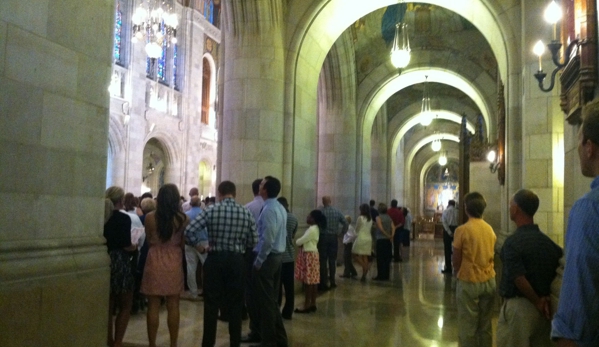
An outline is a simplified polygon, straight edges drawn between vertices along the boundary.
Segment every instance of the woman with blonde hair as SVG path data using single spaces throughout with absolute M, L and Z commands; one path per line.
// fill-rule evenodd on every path
M 166 296 L 167 318 L 167 323 L 170 335 L 170 347 L 177 347 L 179 324 L 179 303 L 180 295 L 184 288 L 183 260 L 185 240 L 183 232 L 189 221 L 188 217 L 180 210 L 180 195 L 177 187 L 173 184 L 165 184 L 158 193 L 156 210 L 147 214 L 145 219 L 146 237 L 149 247 L 140 290 L 148 299 L 147 326 L 149 343 L 150 347 L 156 347 L 156 337 L 159 324 L 159 311 L 161 298 Z
M 131 220 L 127 214 L 119 211 L 123 206 L 124 191 L 121 187 L 112 186 L 105 191 L 106 200 L 105 205 L 105 221 L 103 234 L 106 239 L 106 243 L 111 261 L 110 290 L 108 320 L 108 331 L 107 344 L 111 347 L 121 347 L 130 316 L 133 298 L 134 282 L 134 273 L 131 264 L 131 258 L 138 245 L 131 243 Z M 119 311 L 113 324 L 113 317 L 118 309 Z

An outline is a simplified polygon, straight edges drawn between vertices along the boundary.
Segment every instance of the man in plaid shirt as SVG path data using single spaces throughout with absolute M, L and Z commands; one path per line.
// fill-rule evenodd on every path
M 185 231 L 186 240 L 187 244 L 198 248 L 200 252 L 209 252 L 204 265 L 205 278 L 204 285 L 204 325 L 203 346 L 215 346 L 218 309 L 222 308 L 228 314 L 230 339 L 230 346 L 239 346 L 241 338 L 242 309 L 244 301 L 245 271 L 246 269 L 243 255 L 247 248 L 252 248 L 257 242 L 256 224 L 252 215 L 245 207 L 235 202 L 236 188 L 232 181 L 222 181 L 218 188 L 219 202 L 204 211 L 188 225 Z M 210 243 L 207 249 L 200 246 L 200 242 L 206 240 Z

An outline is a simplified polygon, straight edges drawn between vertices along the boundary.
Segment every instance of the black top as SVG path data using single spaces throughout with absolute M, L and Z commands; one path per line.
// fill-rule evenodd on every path
M 516 229 L 515 233 L 507 238 L 502 248 L 500 255 L 503 265 L 503 271 L 500 286 L 500 293 L 502 297 L 509 298 L 523 295 L 516 286 L 514 280 L 523 274 L 539 296 L 546 296 L 550 294 L 550 287 L 552 282 L 556 275 L 556 270 L 559 265 L 559 260 L 563 253 L 561 248 L 556 244 L 535 225 L 522 226 Z
M 377 216 L 379 216 L 379 213 L 377 209 L 373 207 L 370 208 L 371 213 L 371 217 L 373 221 L 373 227 L 374 229 L 376 223 L 375 222 Z
M 108 252 L 118 249 L 122 249 L 131 245 L 131 218 L 126 214 L 119 211 L 115 210 L 109 220 L 105 223 L 103 235 L 106 239 L 106 244 L 108 248 Z

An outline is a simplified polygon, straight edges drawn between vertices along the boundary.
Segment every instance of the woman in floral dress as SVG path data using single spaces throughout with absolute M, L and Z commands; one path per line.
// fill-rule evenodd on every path
M 307 224 L 311 226 L 306 230 L 303 236 L 296 240 L 296 244 L 300 246 L 296 265 L 295 274 L 296 279 L 302 281 L 305 285 L 305 303 L 303 308 L 296 308 L 294 312 L 299 313 L 308 313 L 316 311 L 316 301 L 317 286 L 320 282 L 320 270 L 319 255 L 317 247 L 320 231 L 326 229 L 326 218 L 320 210 L 312 210 L 307 218 Z

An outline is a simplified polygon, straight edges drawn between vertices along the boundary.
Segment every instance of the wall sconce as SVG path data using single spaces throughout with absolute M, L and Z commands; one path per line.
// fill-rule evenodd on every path
M 561 21 L 562 13 L 558 4 L 553 0 L 549 5 L 545 11 L 544 18 L 548 23 L 553 25 L 553 40 L 547 46 L 548 50 L 550 51 L 553 63 L 556 67 L 551 74 L 551 79 L 550 84 L 546 89 L 543 84 L 544 80 L 547 75 L 542 68 L 542 56 L 544 52 L 543 42 L 539 40 L 532 50 L 539 57 L 539 70 L 534 75 L 538 82 L 539 89 L 544 92 L 549 92 L 554 88 L 555 82 L 555 78 L 558 72 L 569 63 L 574 47 L 578 48 L 580 44 L 579 38 L 570 42 L 567 47 L 564 56 L 564 63 L 560 62 L 559 53 L 562 47 L 562 43 L 557 38 L 557 23 L 560 19 Z
M 500 162 L 498 159 L 497 153 L 495 149 L 491 149 L 487 154 L 487 159 L 490 163 L 490 167 L 489 168 L 491 172 L 492 173 L 498 172 L 497 171 L 500 166 Z

